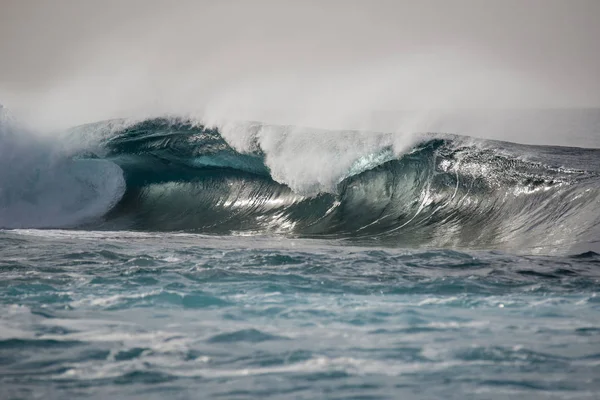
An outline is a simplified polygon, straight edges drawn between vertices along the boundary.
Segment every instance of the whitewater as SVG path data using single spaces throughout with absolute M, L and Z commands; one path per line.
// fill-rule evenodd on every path
M 115 119 L 77 126 L 49 136 L 40 135 L 5 115 L 0 126 L 0 398 L 39 398 L 237 398 L 372 398 L 596 398 L 600 385 L 600 213 L 600 150 L 595 148 L 530 145 L 444 133 L 382 132 L 328 129 L 247 121 L 211 121 L 171 115 L 138 119 Z

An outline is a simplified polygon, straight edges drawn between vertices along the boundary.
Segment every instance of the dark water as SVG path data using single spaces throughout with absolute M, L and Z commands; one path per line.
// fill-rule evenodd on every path
M 352 132 L 320 132 L 249 124 L 242 127 L 247 141 L 234 147 L 227 133 L 182 121 L 152 120 L 124 127 L 107 123 L 80 128 L 62 141 L 27 140 L 4 127 L 0 151 L 0 291 L 0 399 L 35 398 L 253 398 L 391 398 L 596 398 L 600 387 L 600 234 L 600 150 L 578 148 L 529 146 L 444 135 L 423 135 L 400 153 L 395 135 Z

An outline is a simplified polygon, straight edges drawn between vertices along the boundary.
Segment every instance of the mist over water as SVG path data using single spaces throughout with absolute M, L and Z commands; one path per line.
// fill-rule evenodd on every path
M 358 2 L 195 2 L 183 1 L 174 6 L 161 1 L 84 3 L 62 0 L 51 5 L 40 3 L 33 7 L 11 0 L 3 13 L 0 76 L 0 101 L 38 130 L 48 131 L 111 118 L 146 118 L 169 114 L 189 116 L 204 122 L 247 120 L 328 129 L 382 130 L 406 133 L 430 131 L 446 132 L 540 144 L 591 144 L 581 137 L 584 131 L 598 132 L 597 119 L 573 114 L 549 121 L 551 113 L 528 112 L 523 117 L 523 110 L 600 107 L 597 72 L 600 68 L 597 44 L 590 39 L 600 34 L 593 18 L 600 10 L 596 1 L 582 1 L 569 5 L 559 1 L 508 2 L 501 5 L 490 2 L 379 2 L 376 6 Z
M 598 6 L 586 1 L 569 8 L 558 2 L 507 3 L 503 6 L 468 1 L 421 4 L 386 2 L 370 7 L 360 2 L 298 3 L 261 2 L 253 4 L 180 2 L 176 7 L 163 2 L 87 4 L 65 1 L 31 10 L 12 1 L 6 10 L 18 20 L 29 21 L 29 31 L 5 17 L 3 50 L 8 56 L 0 89 L 12 116 L 2 126 L 1 140 L 3 201 L 2 227 L 78 227 L 112 219 L 110 212 L 116 204 L 129 204 L 126 209 L 149 207 L 149 214 L 168 215 L 165 197 L 188 202 L 180 224 L 130 222 L 117 228 L 212 230 L 202 221 L 194 223 L 201 180 L 218 206 L 241 227 L 254 225 L 258 233 L 282 223 L 286 232 L 318 234 L 358 233 L 368 227 L 378 234 L 424 223 L 444 228 L 419 240 L 445 246 L 488 246 L 529 252 L 535 240 L 548 252 L 555 243 L 562 252 L 582 243 L 592 247 L 596 219 L 590 215 L 596 196 L 593 184 L 597 171 L 593 152 L 581 153 L 580 159 L 591 160 L 582 167 L 569 149 L 555 151 L 468 139 L 472 137 L 531 144 L 600 147 L 600 119 L 597 76 L 589 67 L 600 63 L 588 35 L 599 29 L 588 18 Z M 584 198 L 583 211 L 573 208 L 562 221 L 540 210 L 557 205 L 559 197 L 564 201 Z M 483 236 L 470 214 L 499 214 L 497 232 Z M 260 175 L 265 188 L 251 177 L 209 177 L 211 168 Z M 564 231 L 551 240 L 535 239 L 549 222 L 562 222 Z M 354 208 L 367 210 L 368 218 L 351 229 L 348 218 Z M 512 202 L 529 204 L 523 215 L 510 210 Z M 313 200 L 323 204 L 308 206 L 309 215 L 294 209 Z M 358 200 L 351 192 L 358 187 L 372 197 Z M 529 220 L 518 227 L 510 220 L 508 216 Z M 518 13 L 525 9 L 536 12 L 527 20 Z M 245 210 L 240 221 L 229 208 Z M 247 224 L 246 216 L 255 214 L 255 225 Z M 29 36 L 36 30 L 46 35 L 44 39 Z M 265 206 L 275 215 L 260 215 Z

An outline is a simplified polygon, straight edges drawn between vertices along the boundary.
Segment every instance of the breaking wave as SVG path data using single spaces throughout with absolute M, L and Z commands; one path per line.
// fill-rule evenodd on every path
M 562 147 L 529 146 L 448 135 L 404 136 L 384 133 L 338 132 L 251 123 L 208 126 L 181 119 L 152 119 L 134 123 L 113 121 L 74 128 L 66 138 L 75 144 L 68 153 L 61 147 L 15 139 L 4 126 L 0 182 L 0 226 L 4 228 L 32 227 L 41 228 L 60 227 L 117 230 L 186 231 L 213 234 L 280 234 L 365 241 L 389 245 L 447 247 L 492 248 L 549 253 L 587 250 L 600 240 L 600 150 Z

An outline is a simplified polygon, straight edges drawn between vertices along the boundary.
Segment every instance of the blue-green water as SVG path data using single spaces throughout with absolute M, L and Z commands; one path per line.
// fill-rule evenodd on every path
M 396 136 L 388 134 L 309 131 L 249 124 L 242 127 L 248 135 L 240 146 L 235 136 L 184 121 L 151 120 L 123 127 L 113 122 L 79 128 L 59 140 L 32 139 L 11 126 L 0 129 L 0 248 L 0 399 L 107 399 L 270 398 L 319 399 L 457 399 L 550 398 L 597 399 L 600 388 L 600 150 L 564 147 L 530 146 L 445 135 L 426 135 L 399 150 Z
M 600 387 L 600 255 L 590 253 L 572 257 L 523 257 L 496 252 L 418 251 L 355 247 L 333 242 L 265 237 L 208 237 L 198 235 L 52 231 L 35 230 L 0 233 L 0 398 L 309 398 L 596 398 Z

